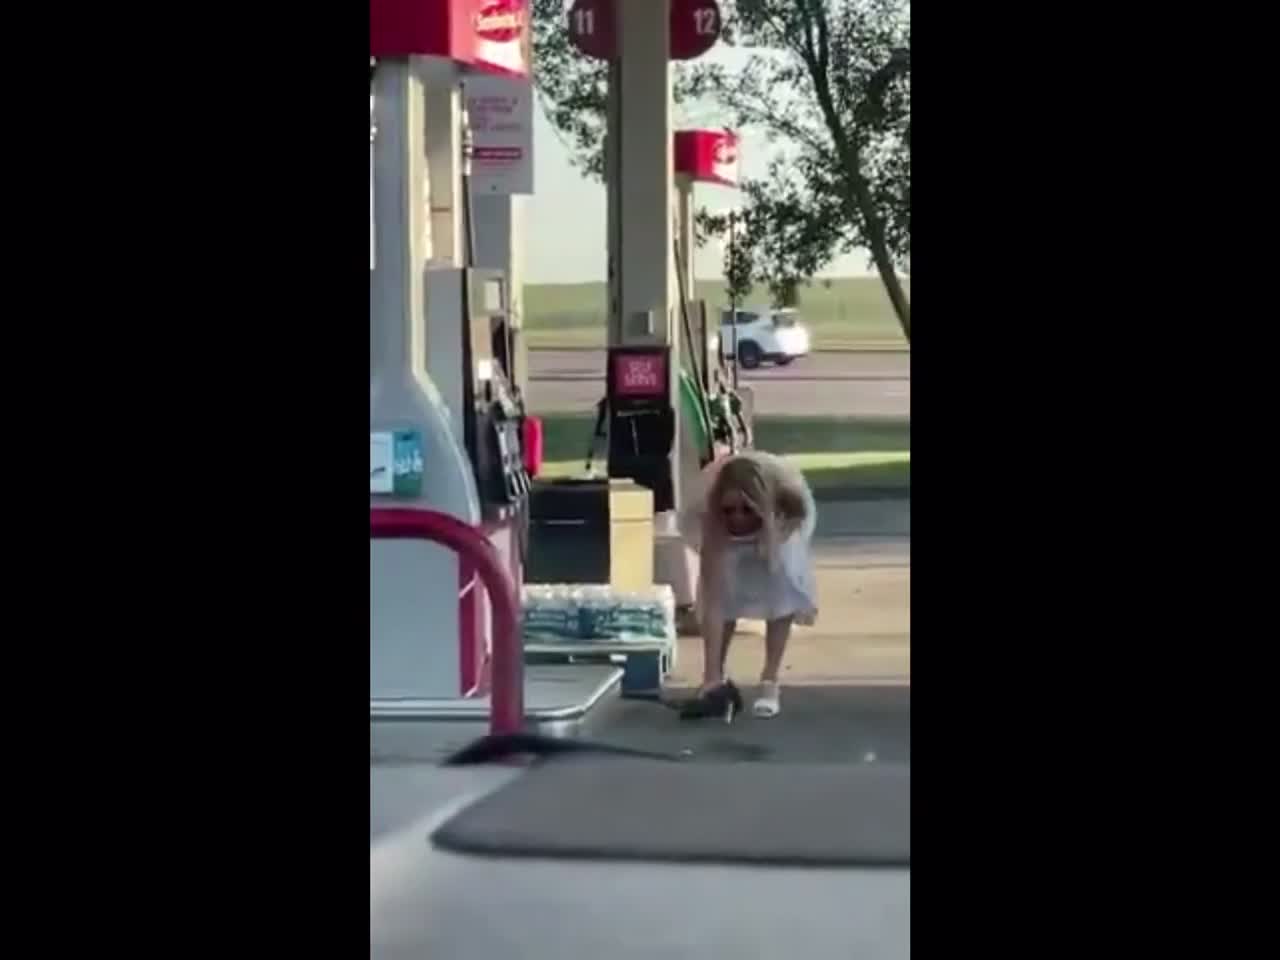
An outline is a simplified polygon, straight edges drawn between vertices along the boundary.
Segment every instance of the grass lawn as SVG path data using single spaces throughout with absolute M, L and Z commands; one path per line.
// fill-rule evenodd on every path
M 799 310 L 812 329 L 815 349 L 905 349 L 907 345 L 879 279 L 874 277 L 832 278 L 829 290 L 820 280 L 801 290 Z M 603 347 L 607 298 L 605 283 L 524 285 L 525 332 L 530 348 Z M 714 312 L 727 304 L 722 281 L 699 281 L 698 293 Z M 745 306 L 767 306 L 767 292 L 756 291 Z
M 755 427 L 757 447 L 792 458 L 804 472 L 817 497 L 833 499 L 876 491 L 910 493 L 910 423 L 905 419 L 770 416 L 758 418 Z M 544 477 L 566 477 L 583 475 L 589 437 L 595 417 L 584 414 L 555 414 L 544 416 Z M 602 462 L 596 468 L 603 472 Z

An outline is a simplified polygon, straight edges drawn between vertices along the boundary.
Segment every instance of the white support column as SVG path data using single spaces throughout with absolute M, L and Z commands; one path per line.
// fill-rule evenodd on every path
M 679 605 L 692 603 L 694 561 L 676 530 L 675 520 L 687 484 L 681 467 L 689 464 L 696 475 L 697 461 L 686 456 L 685 426 L 680 415 L 679 372 L 681 368 L 678 305 L 674 251 L 676 200 L 673 184 L 673 142 L 669 52 L 670 0 L 616 0 L 617 60 L 611 66 L 606 178 L 609 200 L 610 307 L 609 344 L 623 346 L 670 345 L 669 383 L 671 400 L 676 409 L 677 436 L 670 457 L 677 509 L 655 517 L 655 581 L 672 585 Z
M 424 278 L 422 267 L 428 252 L 426 225 L 426 180 L 420 158 L 423 147 L 425 104 L 423 85 L 416 73 L 416 61 L 388 61 L 379 67 L 375 77 L 375 99 L 378 121 L 373 160 L 373 268 L 370 286 L 372 341 L 371 369 L 387 377 L 397 375 L 403 367 L 425 375 Z
M 623 345 L 621 302 L 622 275 L 621 250 L 621 219 L 620 215 L 621 195 L 621 110 L 620 74 L 618 62 L 615 58 L 608 63 L 608 82 L 606 96 L 606 125 L 604 151 L 604 179 L 606 187 L 607 310 L 606 319 L 606 346 Z
M 630 345 L 679 343 L 672 334 L 676 293 L 673 265 L 674 204 L 670 82 L 669 77 L 669 0 L 617 0 L 619 125 L 618 181 L 609 187 L 618 193 L 616 204 L 620 227 L 619 238 L 621 343 Z M 673 385 L 677 364 L 672 364 Z
M 696 286 L 694 268 L 694 230 L 692 200 L 693 182 L 688 174 L 676 174 L 674 179 L 675 185 L 677 221 L 678 228 L 677 235 L 680 261 L 677 265 L 676 277 L 677 283 L 684 287 L 685 303 L 692 303 L 696 296 Z
M 525 230 L 527 211 L 527 202 L 524 196 L 514 194 L 510 199 L 510 213 L 511 221 L 510 240 L 509 281 L 512 311 L 517 329 L 524 331 L 523 291 L 525 280 L 526 266 L 525 255 L 526 251 Z
M 426 98 L 426 151 L 430 188 L 430 231 L 431 246 L 427 256 L 433 265 L 458 267 L 464 264 L 464 215 L 461 179 L 462 97 L 459 68 L 451 61 L 433 57 L 422 59 Z
M 523 341 L 523 324 L 524 242 L 522 224 L 524 208 L 522 196 L 493 194 L 473 197 L 475 220 L 476 266 L 502 270 L 506 274 L 509 299 L 509 312 L 512 324 L 516 371 L 516 384 L 527 397 L 527 373 L 526 352 Z

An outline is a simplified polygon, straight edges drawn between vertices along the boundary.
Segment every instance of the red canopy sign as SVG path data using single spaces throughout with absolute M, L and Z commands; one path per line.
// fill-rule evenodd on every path
M 529 0 L 370 0 L 370 56 L 385 58 L 402 58 L 412 56 L 439 56 L 483 71 L 523 77 L 529 76 L 530 54 Z
M 738 186 L 739 141 L 737 135 L 728 130 L 684 130 L 675 132 L 673 148 L 675 173 L 687 175 L 695 181 L 715 183 L 730 186 Z
M 671 0 L 669 27 L 669 57 L 674 60 L 694 59 L 709 51 L 719 38 L 722 24 L 720 9 L 716 0 Z M 568 14 L 567 27 L 571 43 L 583 54 L 594 59 L 611 59 L 617 55 L 615 0 L 575 0 Z

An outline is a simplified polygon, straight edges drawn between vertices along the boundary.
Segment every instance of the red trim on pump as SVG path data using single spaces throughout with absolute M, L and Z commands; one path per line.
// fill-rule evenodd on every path
M 493 624 L 490 695 L 490 732 L 496 735 L 520 732 L 524 726 L 524 703 L 523 652 L 519 627 L 519 602 L 514 583 L 498 551 L 483 533 L 455 517 L 435 511 L 400 508 L 373 508 L 370 512 L 371 539 L 418 539 L 440 544 L 458 553 L 463 567 L 472 566 L 489 597 Z
M 522 440 L 524 467 L 530 477 L 536 477 L 540 471 L 543 461 L 544 442 L 543 437 L 543 424 L 541 418 L 527 415 L 523 418 L 522 427 Z

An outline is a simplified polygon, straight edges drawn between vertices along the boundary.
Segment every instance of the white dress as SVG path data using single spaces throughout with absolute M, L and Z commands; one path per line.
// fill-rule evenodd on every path
M 789 475 L 790 479 L 803 493 L 807 514 L 800 528 L 779 545 L 779 561 L 775 570 L 770 570 L 767 558 L 762 555 L 755 537 L 730 540 L 724 565 L 723 614 L 726 621 L 739 619 L 772 620 L 790 616 L 800 625 L 814 624 L 818 612 L 816 583 L 811 552 L 811 543 L 816 525 L 817 508 L 811 491 L 798 470 L 781 458 L 757 450 L 745 455 L 772 461 L 771 466 Z M 705 497 L 720 463 L 709 465 L 703 476 L 704 486 L 692 508 L 682 512 L 681 527 L 685 538 L 695 550 L 700 549 L 702 515 L 707 508 Z

